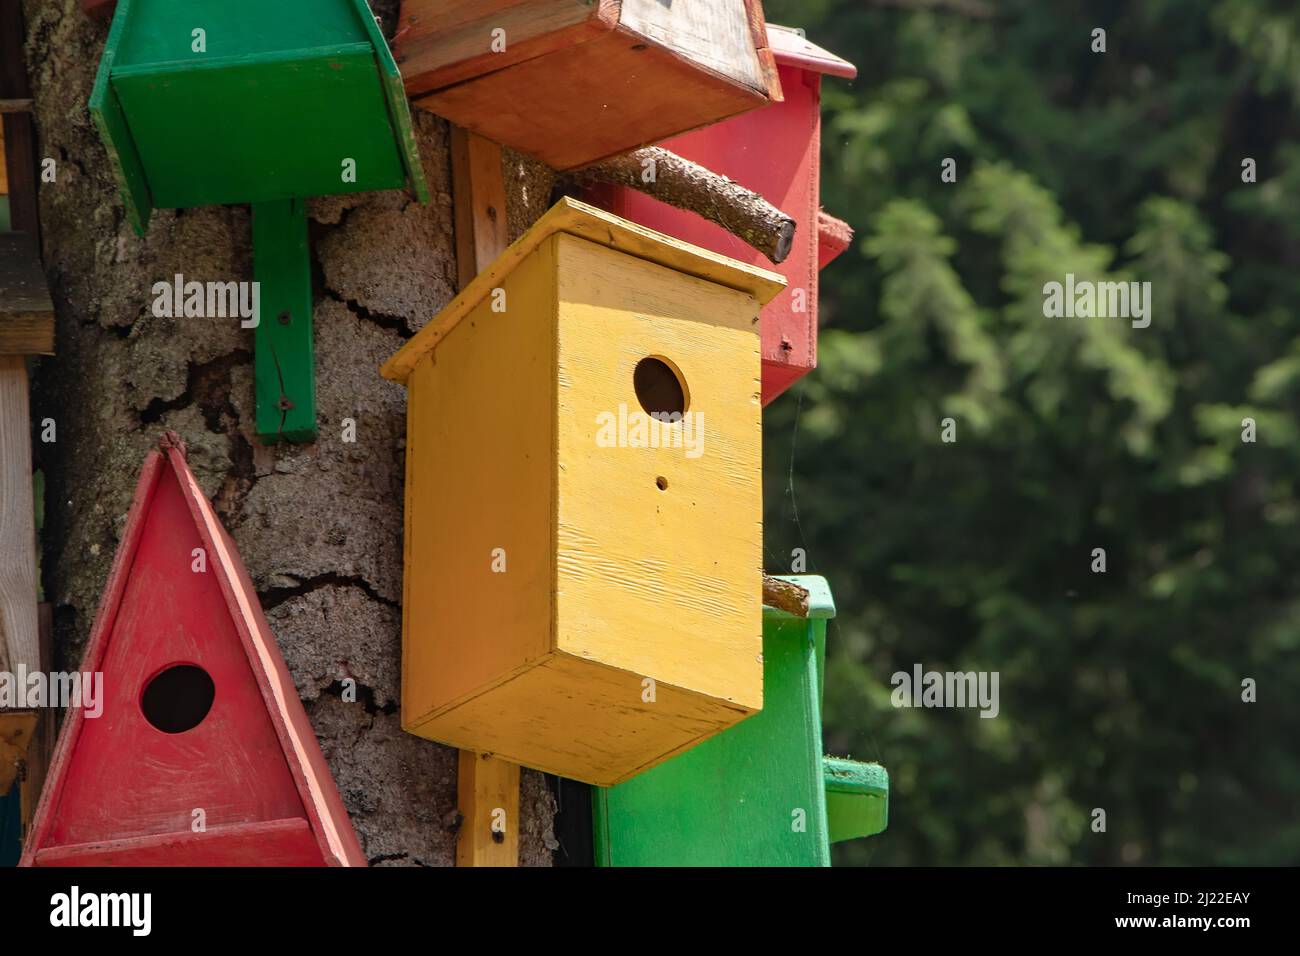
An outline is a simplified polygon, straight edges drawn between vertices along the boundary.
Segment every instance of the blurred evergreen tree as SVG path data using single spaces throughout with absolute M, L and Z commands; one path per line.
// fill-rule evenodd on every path
M 822 274 L 820 367 L 764 413 L 767 567 L 787 572 L 792 548 L 806 547 L 810 570 L 828 577 L 840 611 L 828 637 L 827 740 L 831 752 L 884 762 L 892 775 L 891 820 L 885 835 L 837 848 L 837 862 L 884 864 L 1294 864 L 1300 861 L 1300 322 L 1300 9 L 1282 0 L 1061 0 L 765 0 L 766 13 L 859 65 L 857 81 L 826 80 L 823 205 L 858 229 L 858 243 Z M 998 670 L 1002 712 L 990 721 L 973 710 L 893 709 L 889 675 L 918 663 L 935 670 Z M 1126 319 L 1045 318 L 1043 284 L 1078 279 L 1151 282 L 1152 324 L 1134 329 Z M 1242 679 L 1258 681 L 1258 703 L 1242 703 Z M 957 182 L 939 179 L 945 157 L 957 160 Z M 1106 833 L 1091 831 L 1093 807 L 1106 810 Z M 1105 548 L 1107 573 L 1092 573 L 1094 548 Z M 954 419 L 957 441 L 940 440 L 944 418 Z M 1106 30 L 1106 53 L 1093 52 L 1094 29 Z M 1245 159 L 1257 164 L 1257 183 L 1242 182 Z M 1242 442 L 1245 418 L 1255 420 L 1257 441 Z

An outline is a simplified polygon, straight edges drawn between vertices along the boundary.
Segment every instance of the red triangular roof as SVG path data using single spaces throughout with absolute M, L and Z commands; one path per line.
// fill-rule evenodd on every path
M 187 465 L 183 443 L 168 432 L 146 459 L 80 671 L 102 673 L 102 715 L 91 719 L 80 705 L 69 707 L 21 865 L 367 865 L 360 845 L 242 561 Z M 166 733 L 147 721 L 140 703 L 144 688 L 157 674 L 177 664 L 196 665 L 208 673 L 216 688 L 211 709 L 198 725 L 182 733 Z M 194 547 L 206 551 L 206 574 L 192 571 Z M 205 811 L 206 831 L 191 832 L 195 809 Z

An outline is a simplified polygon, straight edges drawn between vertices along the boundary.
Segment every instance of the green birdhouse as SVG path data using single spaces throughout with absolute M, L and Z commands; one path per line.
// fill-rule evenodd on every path
M 887 820 L 888 776 L 883 766 L 823 756 L 821 713 L 826 622 L 836 613 L 825 579 L 811 575 L 788 578 L 811 592 L 808 618 L 765 607 L 763 641 L 764 703 L 762 711 L 665 763 L 612 788 L 593 790 L 594 851 L 598 866 L 829 866 L 831 843 L 882 832 Z
M 90 101 L 90 110 L 106 144 L 132 225 L 143 235 L 153 209 L 250 202 L 253 208 L 254 280 L 260 284 L 260 306 L 255 327 L 258 434 L 265 440 L 312 440 L 316 428 L 311 326 L 311 293 L 305 199 L 314 196 L 411 187 L 422 202 L 429 200 L 400 75 L 366 0 L 188 0 L 122 0 L 118 3 Z

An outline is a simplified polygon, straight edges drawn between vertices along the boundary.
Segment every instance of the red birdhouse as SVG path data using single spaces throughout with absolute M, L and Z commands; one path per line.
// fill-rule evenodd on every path
M 776 270 L 786 277 L 789 286 L 763 309 L 761 324 L 762 362 L 762 403 L 767 404 L 816 366 L 818 271 L 823 252 L 833 259 L 836 241 L 841 252 L 852 235 L 845 224 L 826 216 L 827 228 L 844 230 L 837 237 L 824 235 L 819 218 L 820 87 L 823 74 L 849 78 L 856 76 L 856 67 L 813 44 L 792 29 L 769 24 L 766 32 L 778 69 L 785 100 L 663 142 L 664 148 L 731 178 L 756 192 L 796 220 L 798 227 L 792 252 Z M 715 224 L 627 188 L 601 186 L 593 190 L 592 200 L 623 218 L 747 263 L 773 268 L 761 254 Z
M 21 866 L 365 866 L 366 860 L 240 557 L 188 468 L 180 439 L 169 432 L 146 460 L 80 672 L 98 676 L 99 697 L 82 692 L 80 704 L 69 708 Z

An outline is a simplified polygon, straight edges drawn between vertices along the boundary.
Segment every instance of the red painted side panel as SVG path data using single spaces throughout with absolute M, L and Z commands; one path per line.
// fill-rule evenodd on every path
M 596 190 L 592 198 L 609 210 L 639 224 L 739 260 L 779 272 L 787 278 L 788 287 L 763 309 L 761 325 L 763 368 L 762 404 L 766 405 L 816 364 L 816 345 L 820 123 L 820 74 L 789 65 L 778 67 L 786 100 L 664 142 L 663 147 L 730 178 L 758 193 L 797 221 L 795 244 L 787 260 L 776 267 L 760 253 L 721 228 L 691 213 L 676 209 L 631 189 L 613 188 Z
M 36 854 L 36 865 L 43 867 L 66 866 L 138 866 L 161 867 L 196 866 L 263 866 L 314 867 L 321 865 L 321 853 L 306 818 L 295 819 L 268 823 L 211 829 L 202 833 L 190 832 L 45 849 Z
M 192 572 L 193 549 L 204 548 L 174 474 L 165 468 L 160 475 L 101 666 L 105 691 L 102 717 L 85 720 L 79 742 L 66 770 L 71 786 L 64 787 L 47 846 L 96 842 L 111 839 L 190 830 L 195 808 L 203 808 L 208 827 L 306 816 L 256 680 L 228 612 L 211 555 L 206 557 L 206 573 Z M 178 734 L 163 733 L 145 719 L 139 700 L 150 678 L 172 664 L 196 664 L 208 673 L 217 689 L 209 715 L 194 729 Z

